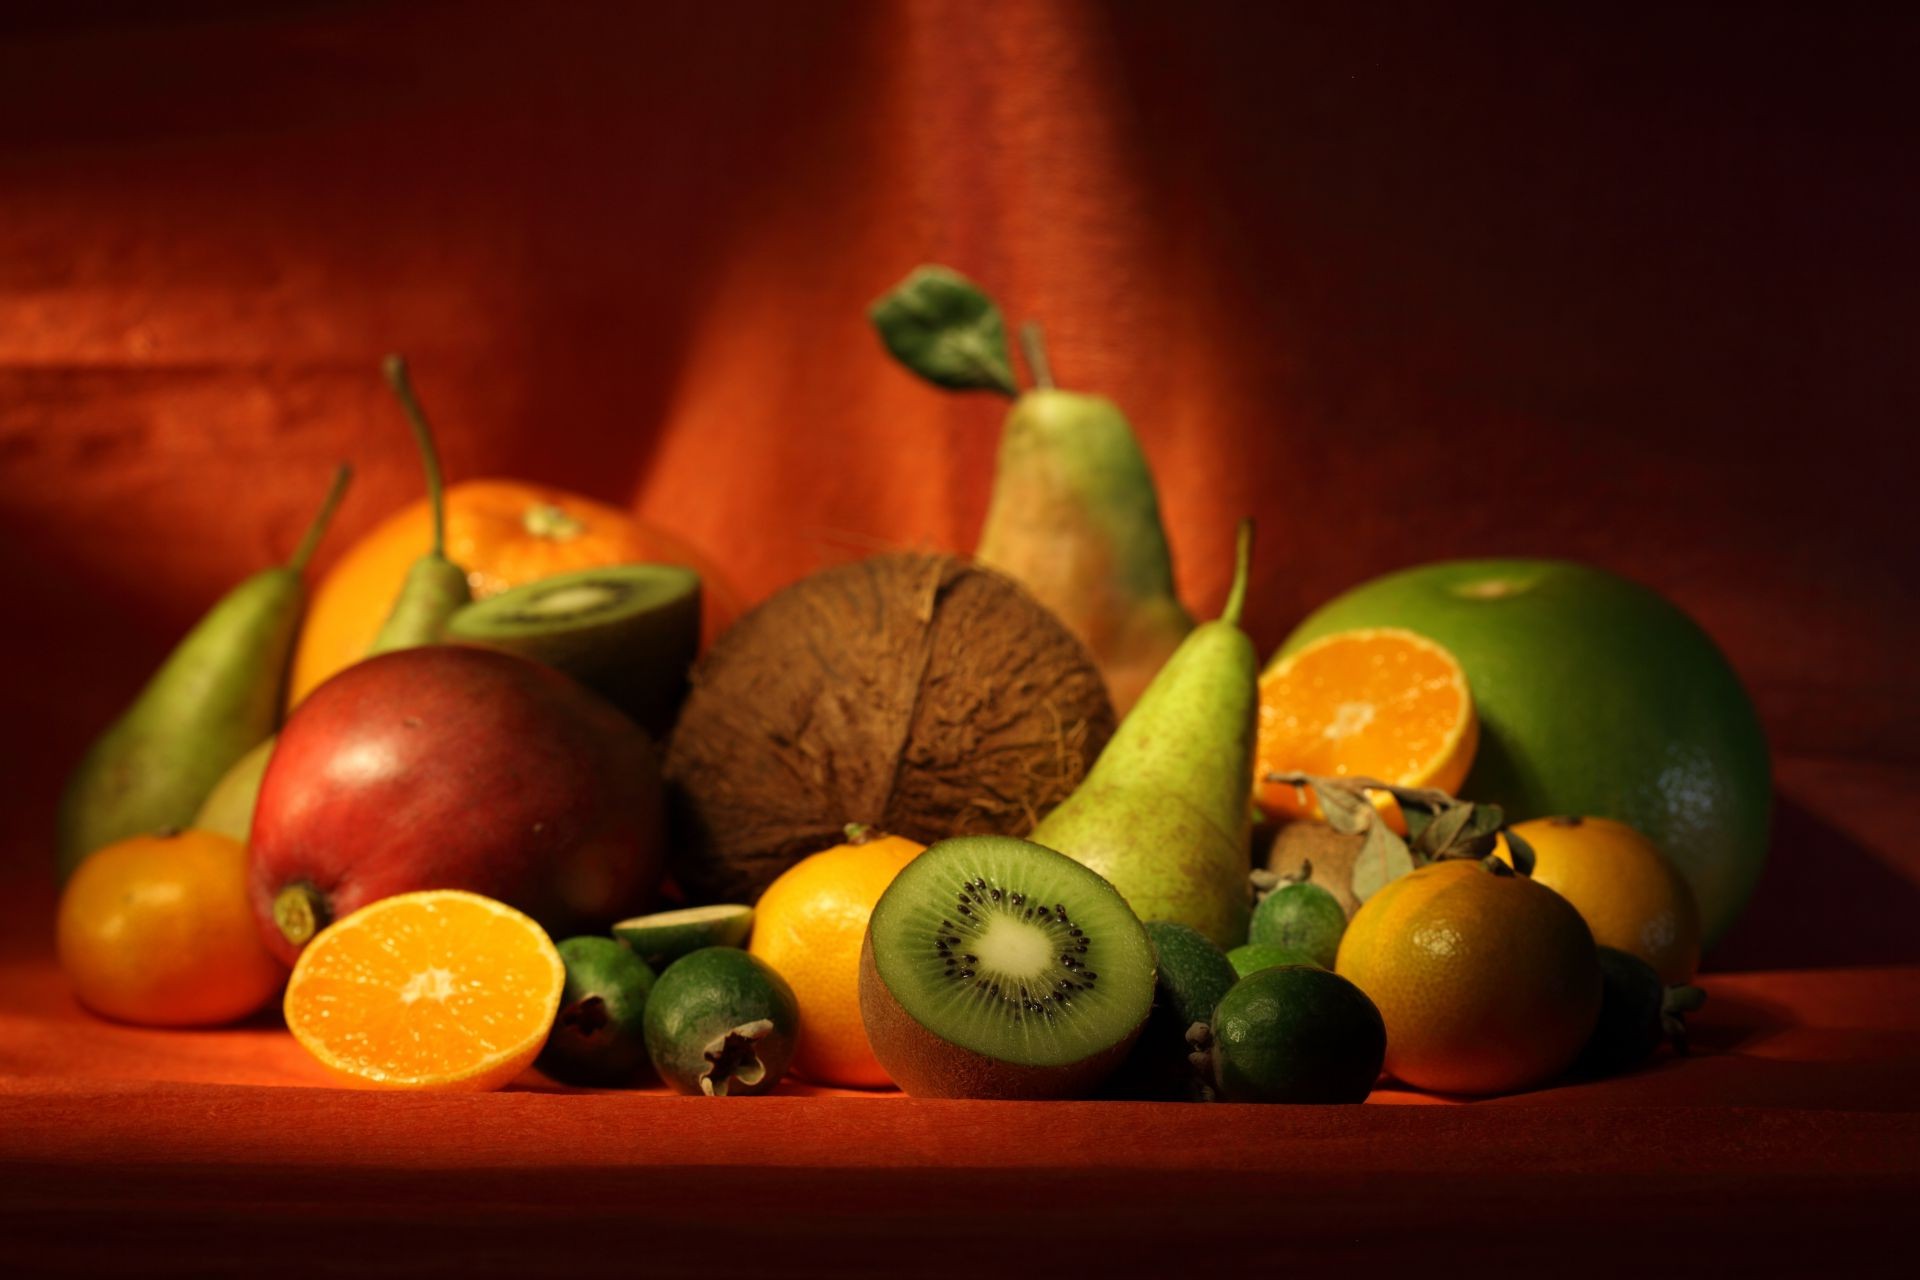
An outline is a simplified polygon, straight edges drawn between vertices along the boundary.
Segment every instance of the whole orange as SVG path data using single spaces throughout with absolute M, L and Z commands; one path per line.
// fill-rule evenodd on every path
M 1516 824 L 1513 830 L 1530 844 L 1537 858 L 1530 878 L 1567 898 L 1587 922 L 1597 944 L 1637 955 L 1655 969 L 1663 983 L 1674 987 L 1692 981 L 1701 950 L 1701 925 L 1697 906 L 1686 879 L 1649 839 L 1624 822 L 1595 817 L 1552 817 Z M 1503 860 L 1512 861 L 1504 839 L 1495 851 Z
M 703 644 L 708 643 L 741 612 L 739 598 L 707 558 L 621 509 L 557 489 L 512 480 L 482 479 L 453 484 L 446 491 L 445 554 L 465 569 L 475 600 L 562 572 L 625 563 L 656 562 L 686 565 L 701 574 Z M 365 657 L 413 562 L 431 546 L 431 511 L 424 497 L 370 530 L 336 563 L 315 588 L 293 663 L 289 699 L 294 704 L 333 673 Z
M 288 972 L 262 945 L 247 894 L 245 848 L 237 839 L 211 832 L 190 830 L 178 834 L 133 837 L 101 849 L 81 864 L 65 887 L 58 909 L 57 943 L 60 962 L 80 1002 L 96 1012 L 122 1021 L 157 1026 L 215 1025 L 246 1017 L 273 999 Z
M 875 1088 L 893 1083 L 870 1049 L 859 1006 L 860 950 L 873 907 L 894 878 L 925 847 L 905 838 L 885 836 L 845 844 L 808 856 L 785 871 L 767 888 L 756 905 L 749 951 L 769 964 L 793 987 L 799 1005 L 801 1033 L 791 1069 L 816 1083 Z
M 1360 906 L 1341 941 L 1335 967 L 1377 1004 L 1389 1033 L 1384 1070 L 1410 1086 L 1473 1096 L 1510 1092 L 1545 1083 L 1570 1065 L 1591 1033 L 1599 1012 L 1602 981 L 1593 937 L 1577 911 L 1556 893 L 1503 867 L 1472 860 L 1448 860 L 1422 867 L 1393 881 Z

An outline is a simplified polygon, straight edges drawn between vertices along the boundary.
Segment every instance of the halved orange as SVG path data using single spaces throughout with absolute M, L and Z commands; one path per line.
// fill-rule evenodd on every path
M 1464 672 L 1447 649 L 1413 632 L 1396 628 L 1374 628 L 1334 634 L 1313 642 L 1272 667 L 1261 679 L 1255 766 L 1255 796 L 1269 817 L 1320 817 L 1318 806 L 1306 789 L 1266 782 L 1269 773 L 1296 772 L 1325 776 L 1370 776 L 1399 785 L 1434 788 L 1452 793 L 1466 780 L 1478 742 L 1478 724 Z M 1398 823 L 1397 808 L 1390 799 L 1374 799 Z
M 528 1067 L 541 1050 L 555 1017 L 566 977 L 561 956 L 543 929 L 520 911 L 480 895 L 452 889 L 407 893 L 376 901 L 325 929 L 301 952 L 283 1001 L 287 1024 L 300 1044 L 331 1072 L 358 1086 L 411 1090 L 482 1091 L 502 1087 Z

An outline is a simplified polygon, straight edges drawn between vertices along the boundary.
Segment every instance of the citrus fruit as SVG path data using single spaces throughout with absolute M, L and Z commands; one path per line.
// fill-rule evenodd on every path
M 1322 968 L 1333 967 L 1339 942 L 1347 926 L 1347 913 L 1333 893 L 1308 879 L 1280 884 L 1256 905 L 1249 925 L 1249 944 L 1265 944 L 1301 952 Z
M 1552 891 L 1506 869 L 1467 859 L 1429 864 L 1390 882 L 1360 906 L 1340 944 L 1335 971 L 1353 981 L 1376 1004 L 1387 1026 L 1386 1071 L 1413 1087 L 1471 1096 L 1504 1093 L 1540 1085 L 1565 1070 L 1585 1044 L 1599 1014 L 1602 978 L 1591 934 L 1576 910 Z
M 1352 981 L 1315 966 L 1282 966 L 1261 969 L 1240 980 L 1220 1000 L 1211 1019 L 1211 1073 L 1216 1095 L 1220 1101 L 1313 1104 L 1359 1103 L 1365 1100 L 1380 1074 L 1388 1036 L 1380 1011 Z
M 790 1064 L 800 1029 L 800 1015 L 794 992 L 781 976 L 762 960 L 733 947 L 710 947 L 688 954 L 667 967 L 648 998 L 644 1015 L 644 1035 L 649 1057 L 662 1080 L 680 1093 L 697 1096 L 750 1096 L 766 1093 L 777 1085 Z
M 656 978 L 653 970 L 627 947 L 607 937 L 581 936 L 564 940 L 556 946 L 566 969 L 565 986 L 552 1028 L 535 1064 L 546 1076 L 568 1083 L 611 1086 L 632 1083 L 648 1066 L 643 1027 L 644 1008 Z
M 99 849 L 80 864 L 63 890 L 57 916 L 57 947 L 61 964 L 80 1002 L 96 1012 L 122 1021 L 157 1026 L 215 1025 L 245 1017 L 271 1001 L 288 972 L 265 948 L 255 927 L 247 895 L 245 846 L 219 833 L 190 830 L 176 834 L 132 837 Z
M 703 642 L 710 642 L 741 610 L 736 594 L 710 562 L 678 540 L 638 520 L 633 513 L 565 491 L 513 480 L 476 479 L 449 486 L 445 492 L 445 555 L 466 571 L 474 600 L 483 600 L 509 589 L 567 571 L 650 561 L 685 565 L 701 574 Z M 326 573 L 315 588 L 293 662 L 288 703 L 296 703 L 330 675 L 364 657 L 387 616 L 413 562 L 432 545 L 430 507 L 424 496 L 369 531 Z
M 806 1031 L 793 1062 L 795 1072 L 815 1082 L 858 1087 L 878 1087 L 892 1083 L 873 1055 L 862 1021 L 859 1000 L 860 950 L 872 908 L 898 872 L 924 847 L 904 838 L 889 836 L 844 844 L 803 858 L 769 885 L 757 904 L 749 950 L 779 972 L 795 990 Z
M 1410 631 L 1383 626 L 1324 636 L 1273 663 L 1261 677 L 1255 770 L 1257 800 L 1269 817 L 1318 817 L 1318 807 L 1305 789 L 1264 781 L 1273 772 L 1298 772 L 1326 776 L 1370 776 L 1391 783 L 1455 792 L 1467 775 L 1478 743 L 1478 723 L 1466 676 L 1447 649 Z M 1376 800 L 1385 809 L 1394 803 L 1385 797 Z
M 1602 818 L 1553 817 L 1516 824 L 1514 831 L 1532 847 L 1536 859 L 1530 878 L 1567 898 L 1586 920 L 1597 944 L 1632 953 L 1651 966 L 1664 984 L 1679 985 L 1692 980 L 1700 957 L 1700 926 L 1698 910 L 1686 880 L 1651 841 L 1624 823 Z M 1511 862 L 1503 839 L 1495 853 Z
M 1546 560 L 1451 561 L 1402 571 L 1359 586 L 1313 613 L 1281 647 L 1281 661 L 1323 636 L 1362 627 L 1406 627 L 1445 645 L 1466 672 L 1480 723 L 1481 744 L 1460 793 L 1504 806 L 1511 821 L 1576 812 L 1617 818 L 1648 836 L 1684 873 L 1696 894 L 1708 946 L 1726 931 L 1749 897 L 1766 853 L 1771 797 L 1768 751 L 1754 708 L 1733 670 L 1708 636 L 1680 610 L 1644 587 L 1591 567 Z
M 326 1068 L 352 1084 L 393 1089 L 479 1092 L 504 1086 L 534 1062 L 552 1027 L 567 975 L 561 956 L 540 926 L 524 914 L 490 898 L 460 890 L 429 890 L 398 895 L 370 903 L 321 931 L 301 952 L 287 987 L 284 1008 L 287 1023 L 298 1042 Z

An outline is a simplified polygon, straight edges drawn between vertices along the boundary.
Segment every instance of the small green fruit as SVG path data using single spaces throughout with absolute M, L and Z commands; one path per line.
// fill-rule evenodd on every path
M 1249 943 L 1270 945 L 1302 953 L 1324 969 L 1333 967 L 1339 943 L 1347 924 L 1346 912 L 1332 893 L 1308 879 L 1295 882 L 1283 883 L 1261 900 L 1254 910 L 1249 927 Z
M 1220 999 L 1240 978 L 1225 954 L 1196 929 L 1174 922 L 1148 921 L 1144 926 L 1153 945 L 1157 976 L 1152 1011 L 1129 1056 L 1102 1091 L 1104 1097 L 1196 1100 L 1199 1082 L 1189 1062 L 1188 1030 L 1196 1023 L 1208 1023 Z
M 1695 986 L 1665 987 L 1654 969 L 1637 956 L 1607 946 L 1596 947 L 1603 982 L 1600 1012 L 1592 1034 L 1572 1068 L 1576 1074 L 1598 1077 L 1620 1074 L 1644 1064 L 1666 1040 L 1684 1052 L 1684 1013 L 1698 1008 L 1706 996 Z
M 1210 1046 L 1196 1057 L 1209 1064 L 1217 1099 L 1222 1101 L 1324 1104 L 1364 1102 L 1381 1072 L 1386 1044 L 1384 1021 L 1371 1000 L 1348 980 L 1315 966 L 1265 968 L 1242 979 L 1222 998 L 1211 1023 Z
M 1241 979 L 1264 969 L 1277 966 L 1301 966 L 1324 967 L 1306 952 L 1265 943 L 1248 943 L 1228 951 L 1225 956 Z
M 644 1035 L 644 1009 L 656 979 L 653 971 L 627 948 L 607 937 L 585 936 L 567 939 L 557 945 L 567 973 L 560 1008 L 536 1066 L 555 1080 L 572 1084 L 615 1086 L 632 1083 L 647 1069 L 648 1059 Z
M 790 986 L 775 970 L 750 954 L 732 947 L 712 947 L 693 952 L 672 964 L 655 985 L 643 1015 L 648 1055 L 662 1080 L 681 1094 L 713 1096 L 747 1096 L 766 1093 L 776 1086 L 788 1067 L 799 1030 L 798 1004 Z

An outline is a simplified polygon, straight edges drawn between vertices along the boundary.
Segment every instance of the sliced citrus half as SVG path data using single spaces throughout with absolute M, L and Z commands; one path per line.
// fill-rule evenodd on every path
M 284 1009 L 287 1024 L 299 1043 L 330 1071 L 355 1085 L 409 1090 L 484 1091 L 503 1086 L 534 1062 L 553 1024 L 565 982 L 564 962 L 546 933 L 531 918 L 499 902 L 466 891 L 436 890 L 403 894 L 376 901 L 323 930 L 300 954 L 286 991 Z
M 1319 807 L 1305 789 L 1266 781 L 1268 774 L 1296 772 L 1324 776 L 1369 776 L 1395 784 L 1454 792 L 1467 776 L 1478 742 L 1478 724 L 1464 672 L 1447 649 L 1413 632 L 1396 628 L 1374 628 L 1340 633 L 1317 640 L 1276 664 L 1261 678 L 1255 767 L 1256 799 L 1268 816 L 1319 818 Z M 1398 824 L 1397 805 L 1376 795 L 1375 800 Z

